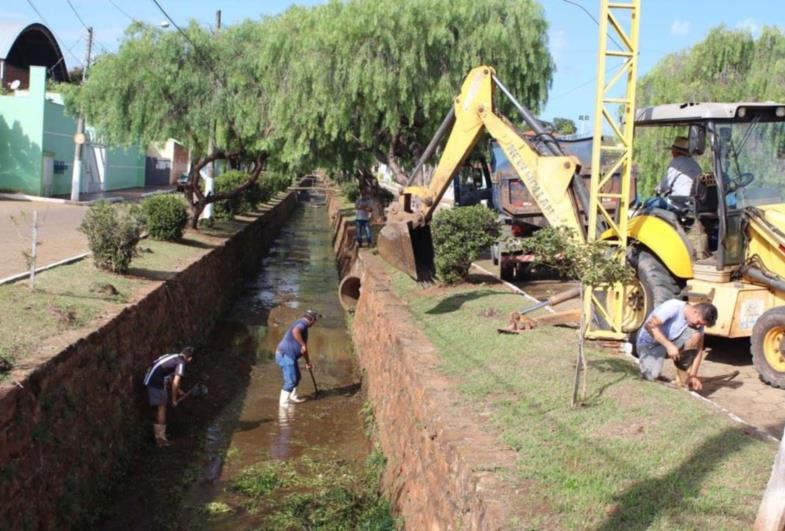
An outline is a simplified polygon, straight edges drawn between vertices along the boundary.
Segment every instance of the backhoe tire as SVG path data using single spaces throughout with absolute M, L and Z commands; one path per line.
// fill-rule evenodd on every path
M 636 276 L 644 292 L 644 309 L 642 313 L 644 322 L 654 309 L 664 302 L 677 297 L 681 292 L 682 288 L 677 280 L 660 260 L 653 254 L 646 250 L 641 250 L 637 256 Z M 637 355 L 636 343 L 639 330 L 635 330 L 630 336 L 634 355 Z
M 670 299 L 676 298 L 680 293 L 682 288 L 677 280 L 657 257 L 648 251 L 642 249 L 638 255 L 637 266 L 637 277 L 643 287 L 645 294 L 645 315 L 648 316 L 657 306 Z
M 627 258 L 636 271 L 636 276 L 643 294 L 637 300 L 635 310 L 629 310 L 640 316 L 641 324 L 659 304 L 667 300 L 677 297 L 681 291 L 681 287 L 677 279 L 673 277 L 665 265 L 654 255 L 645 250 L 638 252 L 637 261 L 632 257 Z M 610 325 L 599 312 L 595 311 L 592 316 L 594 326 L 601 329 L 609 329 Z M 632 328 L 632 323 L 622 330 L 628 333 L 633 346 L 633 354 L 634 352 L 638 329 Z M 599 293 L 595 296 L 602 305 L 605 300 L 605 293 Z
M 762 381 L 774 387 L 785 389 L 785 341 L 785 305 L 767 310 L 759 317 L 754 325 L 751 337 L 751 347 L 753 363 Z

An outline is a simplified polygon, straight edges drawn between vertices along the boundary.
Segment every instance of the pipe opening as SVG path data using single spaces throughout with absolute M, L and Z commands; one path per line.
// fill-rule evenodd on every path
M 361 285 L 361 281 L 359 277 L 350 275 L 344 278 L 339 285 L 339 299 L 340 303 L 344 309 L 349 312 L 353 312 L 356 308 L 360 295 Z

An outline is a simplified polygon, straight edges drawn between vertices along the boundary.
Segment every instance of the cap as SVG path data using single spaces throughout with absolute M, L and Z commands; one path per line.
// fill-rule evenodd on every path
M 314 310 L 309 309 L 304 312 L 304 317 L 306 317 L 313 321 L 314 321 L 318 318 L 324 317 L 322 315 Z

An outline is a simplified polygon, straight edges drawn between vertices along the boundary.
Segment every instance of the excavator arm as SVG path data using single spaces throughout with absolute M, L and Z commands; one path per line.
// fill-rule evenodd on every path
M 482 135 L 486 132 L 497 141 L 550 224 L 570 227 L 583 236 L 585 232 L 577 200 L 586 194 L 585 190 L 573 190 L 574 186 L 583 186 L 583 181 L 577 176 L 578 162 L 575 157 L 562 155 L 555 146 L 548 155 L 541 154 L 530 141 L 493 108 L 495 73 L 490 66 L 480 66 L 470 71 L 463 84 L 460 94 L 455 100 L 451 114 L 439 130 L 443 131 L 452 123 L 452 128 L 439 161 L 428 186 L 408 186 L 402 191 L 398 202 L 390 207 L 385 225 L 378 239 L 379 252 L 386 261 L 418 280 L 430 280 L 433 275 L 433 248 L 430 230 L 430 221 L 437 206 L 455 175 Z M 413 173 L 412 178 L 435 148 L 441 133 L 437 133 Z

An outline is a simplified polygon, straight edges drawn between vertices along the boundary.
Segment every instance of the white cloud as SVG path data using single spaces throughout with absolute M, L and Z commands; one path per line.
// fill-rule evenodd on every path
M 749 31 L 753 36 L 757 36 L 760 33 L 761 27 L 753 18 L 747 18 L 737 23 L 736 28 Z
M 670 30 L 671 34 L 681 36 L 689 34 L 691 29 L 690 22 L 677 19 L 675 19 L 672 24 Z

